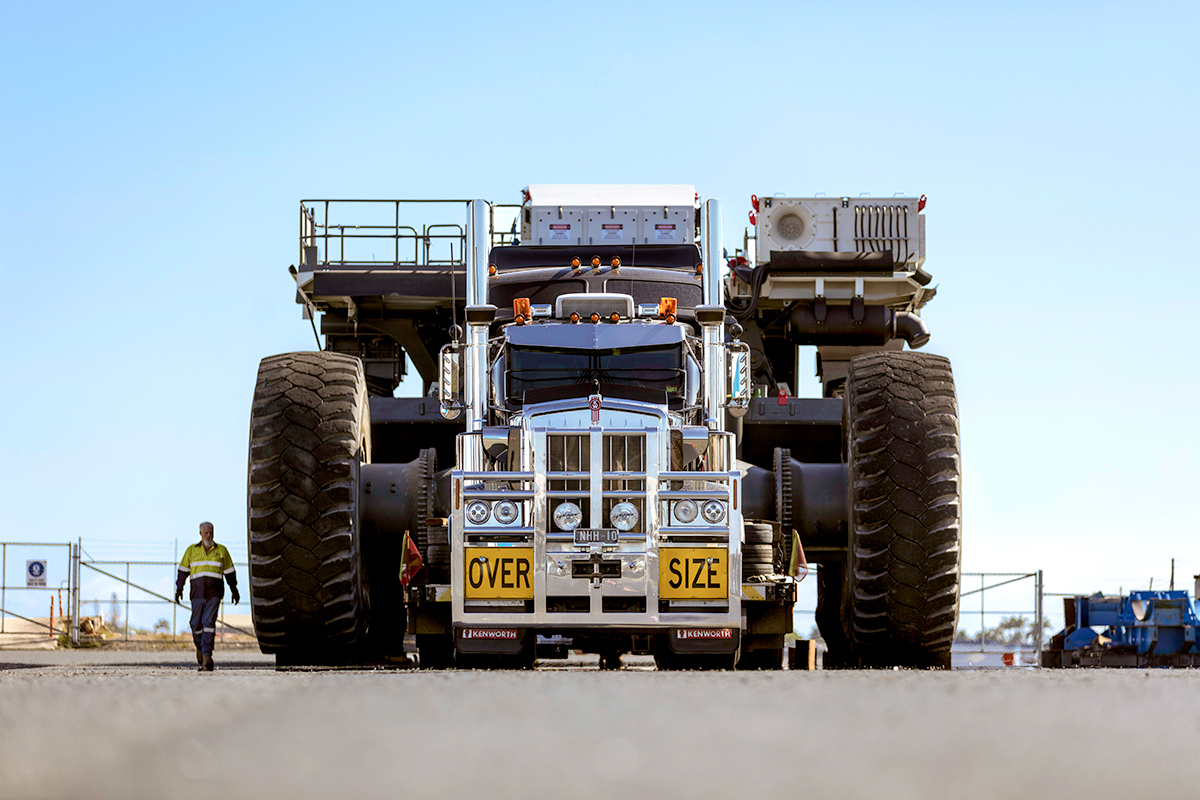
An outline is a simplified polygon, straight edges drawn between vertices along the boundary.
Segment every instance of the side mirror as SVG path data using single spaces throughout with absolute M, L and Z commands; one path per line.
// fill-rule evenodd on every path
M 728 345 L 730 357 L 730 398 L 726 408 L 733 417 L 742 417 L 748 412 L 751 396 L 750 369 L 750 351 L 748 345 L 742 342 L 734 342 Z
M 461 356 L 459 347 L 457 343 L 450 343 L 442 347 L 439 353 L 440 373 L 438 385 L 438 393 L 441 415 L 447 419 L 456 419 L 461 413 L 464 407 L 461 397 L 460 381 L 461 369 Z

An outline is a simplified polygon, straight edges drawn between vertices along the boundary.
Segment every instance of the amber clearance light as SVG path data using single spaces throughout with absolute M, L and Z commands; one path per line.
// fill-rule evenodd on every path
M 660 297 L 659 314 L 660 317 L 665 318 L 668 316 L 675 316 L 677 309 L 677 299 L 672 297 Z
M 531 302 L 529 298 L 514 298 L 513 303 L 514 318 L 518 325 L 523 325 L 526 321 L 532 317 Z

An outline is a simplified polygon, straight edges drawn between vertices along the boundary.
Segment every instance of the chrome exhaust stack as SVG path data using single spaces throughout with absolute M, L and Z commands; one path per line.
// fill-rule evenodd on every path
M 724 332 L 725 308 L 722 295 L 721 272 L 723 257 L 719 203 L 714 199 L 705 200 L 702 212 L 703 265 L 702 272 L 704 305 L 695 308 L 696 317 L 703 330 L 704 389 L 703 393 L 705 424 L 712 431 L 724 431 L 727 372 Z
M 459 466 L 468 472 L 482 470 L 482 453 L 479 433 L 486 422 L 487 380 L 487 350 L 489 327 L 495 316 L 496 308 L 488 304 L 489 206 L 483 199 L 468 202 L 466 234 L 466 311 L 467 333 L 464 382 L 464 404 L 466 408 L 465 430 L 467 435 L 463 443 Z

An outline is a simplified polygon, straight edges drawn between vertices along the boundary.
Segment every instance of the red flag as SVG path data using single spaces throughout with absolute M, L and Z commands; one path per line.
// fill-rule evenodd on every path
M 400 577 L 402 585 L 406 587 L 423 566 L 423 560 L 415 543 L 406 530 L 402 547 L 402 563 Z

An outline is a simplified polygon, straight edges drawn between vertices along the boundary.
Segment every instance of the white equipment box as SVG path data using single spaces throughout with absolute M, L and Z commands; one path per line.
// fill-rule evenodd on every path
M 530 185 L 525 190 L 528 198 L 521 211 L 521 243 L 528 245 L 582 245 L 689 244 L 695 242 L 696 196 L 694 187 L 689 185 Z
M 923 264 L 925 255 L 925 220 L 921 212 L 925 198 L 823 198 L 764 197 L 759 199 L 755 230 L 757 263 L 770 262 L 772 252 L 800 251 L 850 253 L 867 253 L 891 251 L 897 270 L 910 271 Z

